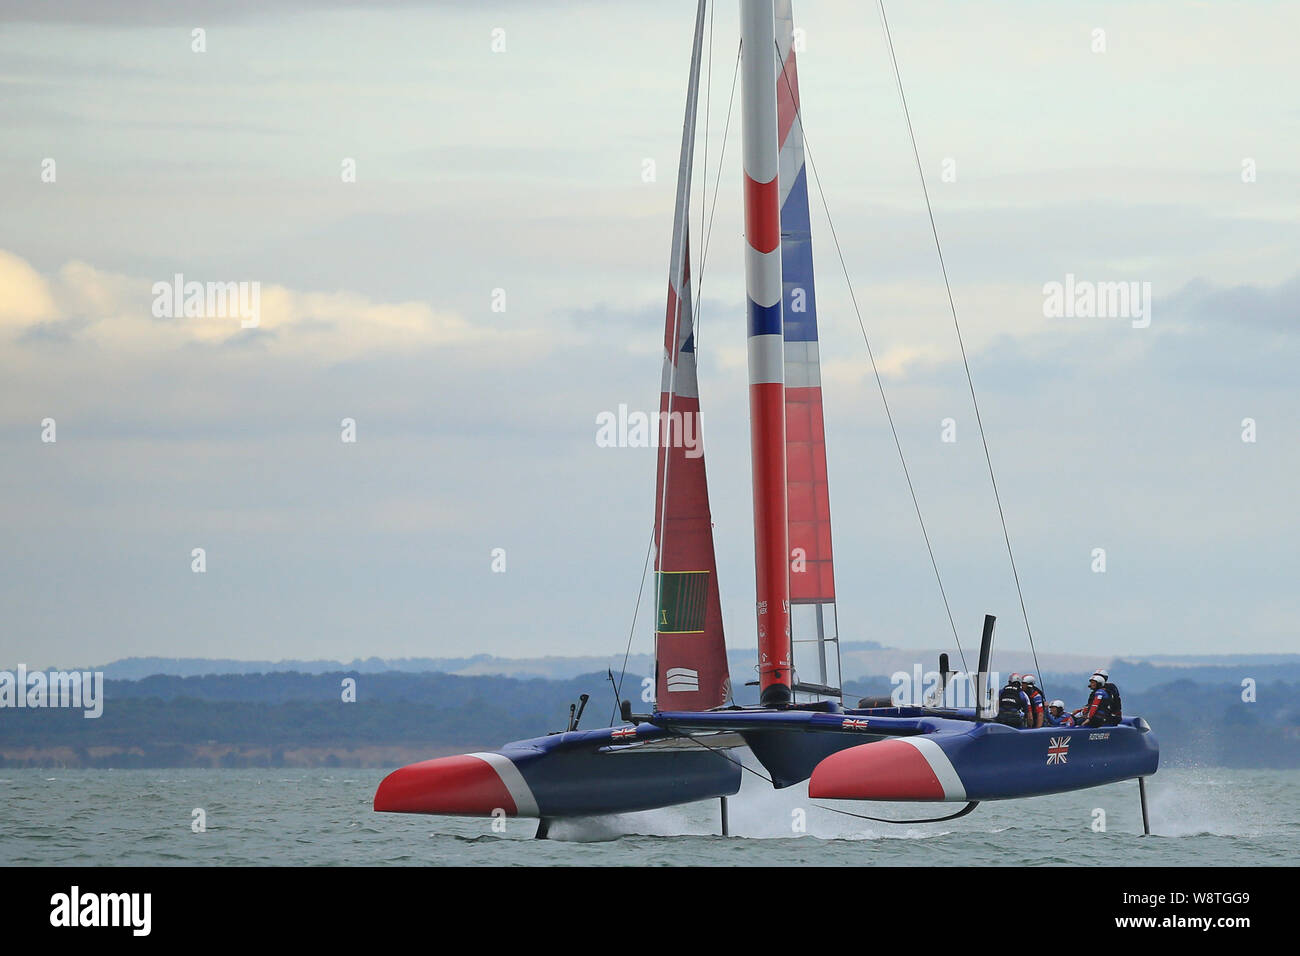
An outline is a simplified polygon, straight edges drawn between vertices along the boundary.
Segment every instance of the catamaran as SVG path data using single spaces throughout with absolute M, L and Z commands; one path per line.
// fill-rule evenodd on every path
M 805 144 L 790 0 L 741 0 L 740 71 L 759 705 L 735 705 L 726 652 L 705 460 L 673 430 L 700 413 L 688 235 L 706 0 L 698 0 L 676 190 L 662 365 L 654 533 L 656 691 L 651 712 L 638 715 L 622 700 L 619 726 L 578 730 L 583 709 L 571 710 L 567 729 L 482 752 L 428 760 L 400 768 L 383 779 L 374 797 L 375 811 L 538 818 L 540 838 L 556 818 L 631 812 L 720 798 L 722 831 L 727 832 L 726 798 L 739 791 L 746 747 L 777 789 L 808 781 L 813 799 L 963 803 L 947 820 L 970 812 L 982 801 L 1057 793 L 1137 778 L 1147 830 L 1144 779 L 1157 771 L 1160 748 L 1141 717 L 1125 717 L 1112 726 L 1020 729 L 998 722 L 989 682 L 995 618 L 985 617 L 972 707 L 948 706 L 947 690 L 955 674 L 941 655 L 939 692 L 908 706 L 843 706 Z

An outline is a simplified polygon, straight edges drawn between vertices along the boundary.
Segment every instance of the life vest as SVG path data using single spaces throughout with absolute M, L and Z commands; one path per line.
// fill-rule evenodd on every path
M 1023 727 L 1026 714 L 1026 696 L 1022 691 L 1011 684 L 1007 684 L 999 693 L 998 722 L 1017 727 Z
M 1027 725 L 1032 727 L 1036 723 L 1036 719 L 1039 714 L 1044 715 L 1044 725 L 1046 722 L 1046 709 L 1043 695 L 1036 687 L 1033 692 L 1024 692 L 1029 702 L 1029 708 L 1026 715 L 1027 721 Z
M 1104 716 L 1105 725 L 1119 724 L 1122 716 L 1122 703 L 1120 693 L 1114 683 L 1108 682 L 1103 685 L 1103 689 L 1108 696 L 1101 701 L 1098 714 Z
M 1108 682 L 1100 688 L 1092 692 L 1078 722 L 1080 725 L 1094 727 L 1119 724 L 1122 713 L 1122 706 L 1118 690 L 1113 683 Z M 1093 709 L 1094 703 L 1096 710 L 1089 719 L 1087 715 Z

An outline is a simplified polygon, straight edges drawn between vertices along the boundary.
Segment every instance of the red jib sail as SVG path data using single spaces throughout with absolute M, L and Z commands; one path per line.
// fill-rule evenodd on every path
M 807 176 L 804 154 L 802 116 L 796 65 L 796 44 L 790 0 L 775 0 L 775 15 L 780 199 L 788 520 L 791 565 L 790 586 L 796 678 L 815 696 L 835 696 L 840 685 L 831 528 Z
M 700 711 L 730 703 L 731 697 L 701 431 L 687 232 L 704 4 L 699 4 L 678 176 L 664 342 L 665 348 L 661 386 L 655 520 L 656 703 L 659 710 Z

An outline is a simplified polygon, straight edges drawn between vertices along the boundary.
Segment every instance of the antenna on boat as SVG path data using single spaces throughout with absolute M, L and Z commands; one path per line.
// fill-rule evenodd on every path
M 946 689 L 954 675 L 950 668 L 949 657 L 947 653 L 940 653 L 938 663 L 939 683 L 923 702 L 923 706 L 930 707 L 943 707 L 946 700 Z
M 584 693 L 580 695 L 577 705 L 571 704 L 570 711 L 570 716 L 569 731 L 576 731 L 589 698 L 588 694 Z

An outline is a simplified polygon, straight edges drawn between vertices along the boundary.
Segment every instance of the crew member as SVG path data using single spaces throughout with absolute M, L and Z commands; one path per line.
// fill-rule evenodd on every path
M 1062 726 L 1067 727 L 1074 726 L 1074 717 L 1070 714 L 1065 712 L 1064 700 L 1054 699 L 1048 706 L 1047 713 L 1045 717 L 1046 723 L 1050 726 Z
M 1118 690 L 1109 680 L 1108 671 L 1098 670 L 1089 681 L 1089 698 L 1084 707 L 1074 713 L 1076 725 L 1092 727 L 1108 726 L 1118 724 L 1121 716 L 1121 705 Z
M 999 693 L 999 703 L 997 721 L 1012 727 L 1021 728 L 1025 727 L 1029 709 L 1029 701 L 1021 686 L 1021 675 L 1012 672 L 1007 683 Z
M 1026 696 L 1028 703 L 1028 709 L 1026 719 L 1026 726 L 1030 728 L 1041 728 L 1044 724 L 1044 716 L 1045 710 L 1043 694 L 1037 686 L 1035 674 L 1026 674 L 1021 676 L 1021 685 L 1022 691 Z

